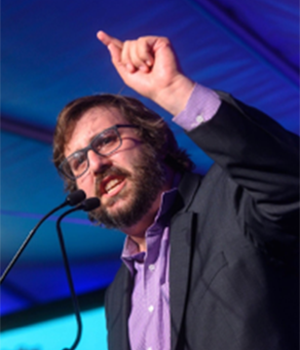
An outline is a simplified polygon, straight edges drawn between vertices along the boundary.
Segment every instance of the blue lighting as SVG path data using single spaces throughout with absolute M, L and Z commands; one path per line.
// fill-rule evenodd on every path
M 48 321 L 7 331 L 1 333 L 1 337 L 0 350 L 51 350 L 55 349 L 59 350 L 71 346 L 75 339 L 77 329 L 73 314 L 69 316 L 63 317 Z M 100 350 L 107 350 L 105 317 L 104 312 L 104 308 L 99 308 L 81 313 L 83 326 L 83 331 L 81 340 L 76 350 Z

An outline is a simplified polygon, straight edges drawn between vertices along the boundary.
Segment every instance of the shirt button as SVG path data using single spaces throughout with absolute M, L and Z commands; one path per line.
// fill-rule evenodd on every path
M 202 115 L 198 115 L 195 119 L 195 120 L 191 125 L 192 128 L 194 128 L 198 126 L 204 122 L 204 119 Z
M 199 124 L 203 123 L 204 121 L 204 119 L 202 115 L 198 115 L 196 118 L 196 122 Z
M 154 271 L 155 270 L 155 266 L 156 265 L 153 264 L 149 265 L 149 269 L 150 271 Z
M 153 312 L 154 308 L 154 306 L 152 305 L 148 307 L 148 310 L 151 314 Z

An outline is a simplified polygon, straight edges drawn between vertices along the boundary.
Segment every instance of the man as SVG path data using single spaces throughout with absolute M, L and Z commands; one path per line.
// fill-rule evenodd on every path
M 213 91 L 195 83 L 181 73 L 173 50 L 167 38 L 145 37 L 124 43 L 100 31 L 97 38 L 109 49 L 113 64 L 126 84 L 155 102 L 175 116 L 173 120 L 184 129 L 194 142 L 216 162 L 204 178 L 191 172 L 192 164 L 184 152 L 180 150 L 166 123 L 136 100 L 112 95 L 91 96 L 73 101 L 60 113 L 54 140 L 54 159 L 56 165 L 65 178 L 68 190 L 83 189 L 88 196 L 99 196 L 102 206 L 93 212 L 92 219 L 123 231 L 127 236 L 122 254 L 123 264 L 107 293 L 106 308 L 109 349 L 218 350 L 276 350 L 296 349 L 298 342 L 298 214 L 299 202 L 298 159 L 298 138 L 285 130 L 262 113 L 235 100 L 227 94 Z

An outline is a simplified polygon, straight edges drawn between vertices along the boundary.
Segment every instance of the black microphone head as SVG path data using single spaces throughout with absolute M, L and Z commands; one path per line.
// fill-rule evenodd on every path
M 94 209 L 95 209 L 100 206 L 100 202 L 99 198 L 96 197 L 92 197 L 87 199 L 81 204 L 83 210 L 88 212 Z
M 76 191 L 71 193 L 67 196 L 66 200 L 69 205 L 74 206 L 78 204 L 84 200 L 85 200 L 86 196 L 85 192 L 82 190 L 78 190 Z

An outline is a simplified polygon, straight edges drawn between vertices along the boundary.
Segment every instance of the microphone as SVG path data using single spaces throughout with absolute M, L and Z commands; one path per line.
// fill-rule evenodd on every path
M 22 253 L 33 236 L 37 230 L 45 220 L 55 212 L 60 209 L 67 205 L 74 206 L 78 204 L 83 201 L 86 197 L 86 196 L 85 192 L 81 190 L 77 190 L 76 192 L 70 193 L 62 204 L 52 210 L 41 219 L 37 224 L 30 232 L 21 246 L 3 273 L 0 278 L 0 286 L 4 280 L 9 272 L 12 268 Z
M 65 348 L 62 350 L 74 350 L 77 346 L 81 338 L 82 332 L 82 323 L 80 313 L 79 305 L 74 286 L 72 278 L 71 271 L 69 264 L 62 232 L 60 225 L 61 222 L 64 217 L 73 212 L 79 210 L 90 211 L 100 206 L 100 201 L 97 197 L 93 197 L 87 199 L 76 207 L 68 210 L 61 215 L 57 220 L 56 225 L 58 236 L 63 258 L 64 264 L 65 269 L 68 281 L 70 291 L 75 315 L 77 323 L 77 334 L 74 342 L 71 348 Z

